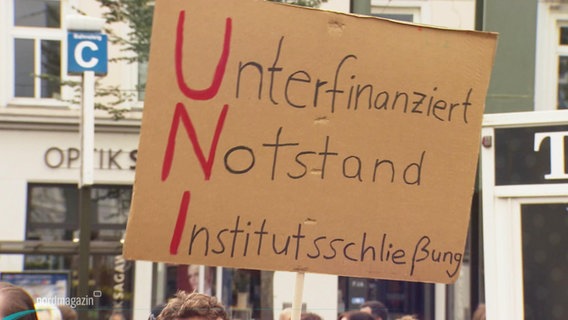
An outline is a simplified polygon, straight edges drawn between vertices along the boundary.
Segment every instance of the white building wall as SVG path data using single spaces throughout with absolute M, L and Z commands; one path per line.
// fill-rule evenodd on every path
M 1 182 L 8 181 L 78 183 L 80 159 L 73 160 L 74 155 L 69 153 L 69 148 L 79 149 L 79 132 L 53 132 L 31 131 L 0 131 L 2 142 L 3 155 L 0 159 L 0 168 L 14 168 L 9 170 L 2 170 Z M 95 152 L 95 169 L 94 178 L 95 184 L 107 183 L 120 184 L 132 184 L 134 177 L 134 171 L 129 166 L 134 163 L 129 158 L 128 152 L 137 148 L 138 140 L 137 134 L 102 133 L 97 133 L 95 137 L 95 149 L 104 151 L 102 159 L 99 151 Z M 113 155 L 119 153 L 114 159 L 123 169 L 118 169 L 116 164 L 109 169 L 109 157 L 108 150 L 113 150 Z M 0 193 L 0 197 L 9 197 Z M 48 163 L 52 166 L 57 168 L 49 168 Z M 123 151 L 118 153 L 118 149 Z
M 431 24 L 434 25 L 455 29 L 473 30 L 475 27 L 475 0 L 445 0 L 443 1 L 429 1 L 431 8 L 430 10 L 431 14 Z
M 15 171 L 6 168 L 18 168 L 4 166 L 4 164 L 0 164 L 0 199 L 0 214 L 2 223 L 0 223 L 0 234 L 2 240 L 15 241 L 19 241 L 25 238 L 26 210 L 26 189 L 27 184 L 24 178 L 16 178 L 4 177 L 5 171 Z M 5 271 L 20 271 L 23 267 L 23 257 L 20 255 L 0 255 L 0 272 Z M 1 163 L 5 157 L 5 153 L 0 159 Z M 3 140 L 3 136 L 0 133 L 0 140 Z
M 371 0 L 372 13 L 393 13 L 414 14 L 414 22 L 417 23 L 455 29 L 460 29 L 473 30 L 475 26 L 475 0 L 437 0 L 433 1 L 415 0 L 399 0 L 395 1 L 389 0 Z
M 327 1 L 322 3 L 319 9 L 340 12 L 348 13 L 350 10 L 350 1 L 348 0 L 329 0 Z

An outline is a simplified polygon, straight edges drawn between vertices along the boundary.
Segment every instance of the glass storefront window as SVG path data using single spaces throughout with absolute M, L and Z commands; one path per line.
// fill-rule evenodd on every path
M 46 184 L 29 184 L 28 189 L 28 210 L 26 232 L 26 240 L 41 240 L 43 245 L 49 247 L 51 241 L 74 241 L 78 240 L 79 222 L 79 190 L 76 185 Z M 105 320 L 109 318 L 112 313 L 120 313 L 127 319 L 132 319 L 132 313 L 134 289 L 134 262 L 125 260 L 121 255 L 103 253 L 97 254 L 92 254 L 90 258 L 90 288 L 89 293 L 97 293 L 93 300 L 95 305 L 89 307 L 89 319 Z M 94 186 L 91 191 L 92 211 L 92 240 L 109 242 L 119 246 L 124 233 L 130 208 L 130 201 L 132 194 L 132 186 L 110 186 Z M 75 254 L 67 254 L 35 255 L 29 254 L 24 257 L 24 270 L 29 271 L 61 271 L 70 273 L 71 281 L 71 297 L 77 295 L 79 256 Z
M 566 248 L 568 241 L 568 203 L 553 203 L 551 204 L 525 204 L 521 206 L 523 267 L 524 313 L 526 320 L 547 319 L 565 319 L 568 315 L 568 307 L 566 303 L 568 299 L 568 272 L 566 266 L 568 266 L 568 254 Z
M 27 230 L 27 239 L 48 241 L 59 240 L 73 240 L 79 229 L 79 194 L 76 185 L 53 185 L 31 184 L 29 188 L 29 198 Z M 132 193 L 131 186 L 96 186 L 91 189 L 92 211 L 92 240 L 107 241 L 121 241 L 127 221 Z
M 358 310 L 363 303 L 367 301 L 376 300 L 383 302 L 389 311 L 389 317 L 395 319 L 403 315 L 414 314 L 418 315 L 419 319 L 434 319 L 433 307 L 434 285 L 425 283 L 385 280 L 345 277 L 339 277 L 339 313 L 352 310 Z

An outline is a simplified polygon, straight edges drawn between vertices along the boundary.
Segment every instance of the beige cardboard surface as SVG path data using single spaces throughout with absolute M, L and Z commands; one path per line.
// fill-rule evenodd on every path
M 374 278 L 450 283 L 457 279 L 463 258 L 479 147 L 481 121 L 497 38 L 495 34 L 441 29 L 259 1 L 161 0 L 156 5 L 149 73 L 136 172 L 133 201 L 123 250 L 126 258 L 185 264 L 200 264 L 254 269 L 300 271 Z

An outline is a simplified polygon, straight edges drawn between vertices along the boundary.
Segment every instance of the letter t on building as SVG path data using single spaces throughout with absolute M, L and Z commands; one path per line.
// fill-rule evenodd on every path
M 549 180 L 564 179 L 568 179 L 568 175 L 566 172 L 564 155 L 565 155 L 564 137 L 568 137 L 568 131 L 562 131 L 560 132 L 547 132 L 535 133 L 534 138 L 534 150 L 535 152 L 540 150 L 540 147 L 544 139 L 550 138 L 550 173 L 544 175 L 545 179 Z

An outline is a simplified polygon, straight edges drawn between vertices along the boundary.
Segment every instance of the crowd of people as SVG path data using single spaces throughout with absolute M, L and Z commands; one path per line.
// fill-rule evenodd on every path
M 230 316 L 225 307 L 216 297 L 195 292 L 191 293 L 179 291 L 168 302 L 154 307 L 147 320 L 230 320 Z M 4 282 L 0 282 L 0 319 L 41 320 L 47 319 L 52 320 L 78 320 L 78 312 L 67 305 L 55 306 L 44 306 L 35 304 L 32 298 L 23 288 Z M 389 320 L 388 308 L 381 301 L 367 301 L 361 305 L 359 309 L 346 312 L 339 315 L 337 320 Z M 300 320 L 324 320 L 317 313 L 309 312 L 302 312 Z M 293 309 L 287 308 L 280 313 L 279 320 L 291 320 Z M 476 311 L 473 319 L 485 319 L 485 308 L 483 304 Z M 395 320 L 419 320 L 415 315 L 405 315 Z M 113 318 L 114 314 L 108 320 L 123 319 L 125 318 Z

